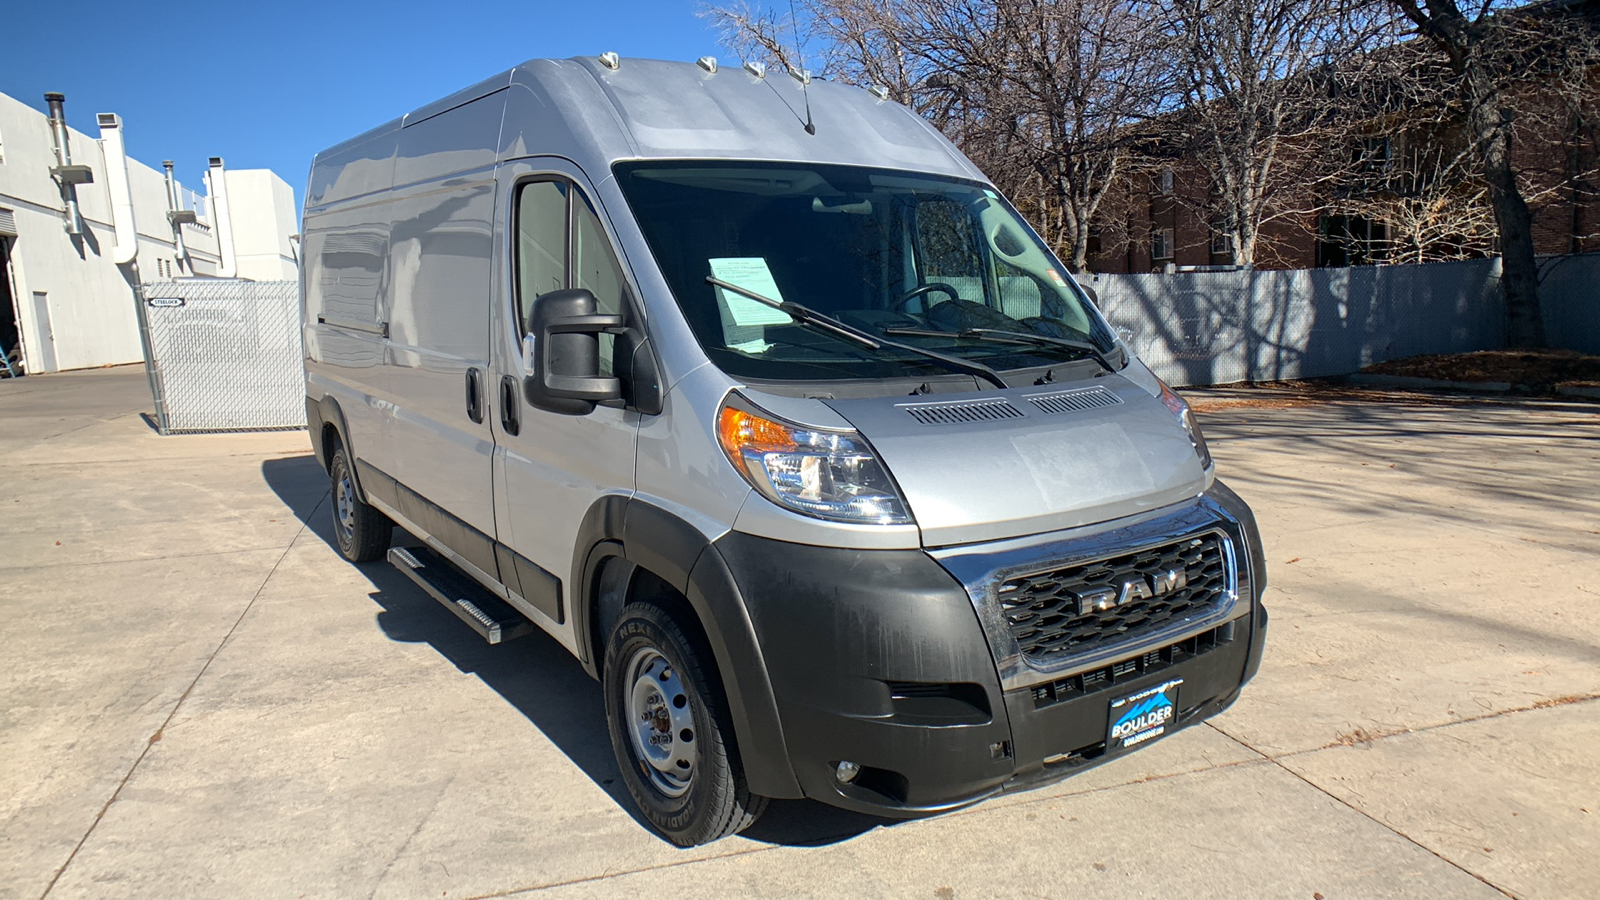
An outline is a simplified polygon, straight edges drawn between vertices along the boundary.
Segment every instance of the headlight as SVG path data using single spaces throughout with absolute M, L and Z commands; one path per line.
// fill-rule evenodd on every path
M 760 493 L 785 508 L 820 518 L 857 523 L 886 524 L 909 524 L 914 522 L 888 474 L 861 436 L 855 431 L 826 431 L 790 424 L 727 404 L 719 411 L 718 440 L 737 470 Z
M 1161 389 L 1160 400 L 1178 419 L 1189 438 L 1200 460 L 1203 470 L 1213 467 L 1213 461 L 1202 433 L 1189 405 L 1164 382 L 1158 378 Z

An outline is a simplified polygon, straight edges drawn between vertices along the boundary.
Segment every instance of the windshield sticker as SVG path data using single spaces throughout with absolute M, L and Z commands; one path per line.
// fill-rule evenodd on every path
M 1059 287 L 1065 289 L 1067 286 L 1065 280 L 1054 268 L 1049 268 L 1046 273 L 1049 278 Z
M 708 260 L 714 277 L 780 302 L 783 300 L 765 258 L 715 258 Z M 788 324 L 793 319 L 782 311 L 740 294 L 719 287 L 715 288 L 723 315 L 724 328 L 744 328 Z

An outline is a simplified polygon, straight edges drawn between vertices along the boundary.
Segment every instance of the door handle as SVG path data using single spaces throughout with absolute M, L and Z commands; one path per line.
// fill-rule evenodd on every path
M 484 418 L 483 399 L 482 372 L 476 368 L 470 368 L 466 370 L 465 383 L 465 395 L 467 415 L 474 423 L 482 424 Z
M 520 433 L 520 417 L 519 384 L 517 380 L 510 376 L 504 376 L 500 384 L 500 415 L 502 428 L 507 435 L 515 436 Z

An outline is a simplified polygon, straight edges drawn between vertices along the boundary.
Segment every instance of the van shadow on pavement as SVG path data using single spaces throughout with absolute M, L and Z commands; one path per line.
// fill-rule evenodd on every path
M 398 642 L 427 643 L 464 673 L 475 675 L 520 712 L 641 826 L 648 831 L 619 777 L 606 723 L 600 686 L 562 645 L 538 629 L 526 637 L 497 646 L 487 644 L 425 592 L 384 561 L 356 566 L 374 586 L 368 596 L 382 608 L 375 620 L 386 636 Z M 773 800 L 764 816 L 741 836 L 761 842 L 792 846 L 821 846 L 846 840 L 879 826 L 891 826 L 896 822 L 842 810 L 809 800 Z M 328 478 L 313 455 L 263 461 L 262 472 L 265 482 L 310 530 L 333 548 L 332 519 L 327 508 Z M 397 528 L 396 546 L 419 545 L 417 539 Z

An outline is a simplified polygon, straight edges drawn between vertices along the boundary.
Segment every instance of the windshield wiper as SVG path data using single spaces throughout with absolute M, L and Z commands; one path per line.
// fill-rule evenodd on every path
M 1047 346 L 1075 350 L 1099 363 L 1106 371 L 1114 374 L 1117 370 L 1099 348 L 1089 342 L 1024 332 L 985 328 L 971 328 L 953 332 L 925 329 L 893 327 L 884 330 L 884 334 L 893 335 L 935 337 L 982 338 L 998 342 L 1024 345 Z
M 784 312 L 796 321 L 834 334 L 874 350 L 890 347 L 933 360 L 949 369 L 978 377 L 1004 390 L 1009 387 L 999 373 L 985 365 L 901 342 L 879 338 L 797 302 L 776 300 L 713 276 L 706 276 L 707 282 Z

